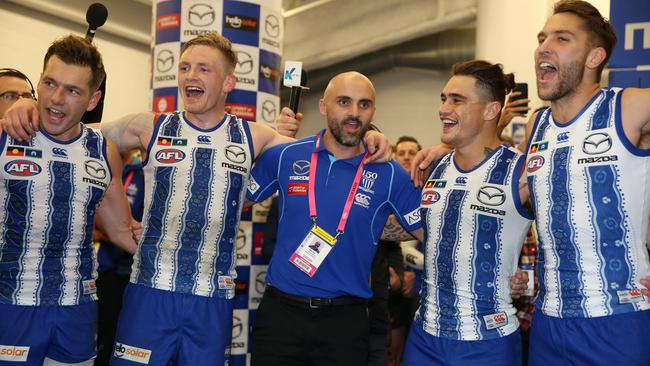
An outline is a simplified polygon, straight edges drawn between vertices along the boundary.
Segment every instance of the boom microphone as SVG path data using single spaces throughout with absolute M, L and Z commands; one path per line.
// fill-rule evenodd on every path
M 86 14 L 86 20 L 88 24 L 88 29 L 85 38 L 92 43 L 92 41 L 98 28 L 105 24 L 108 16 L 108 10 L 102 3 L 93 3 L 88 8 Z M 100 86 L 101 96 L 99 101 L 93 110 L 85 112 L 81 119 L 82 122 L 87 123 L 101 122 L 103 115 L 104 103 L 106 91 L 106 76 Z
M 108 10 L 103 4 L 99 3 L 92 3 L 88 8 L 86 14 L 86 20 L 88 24 L 88 29 L 85 38 L 90 41 L 92 41 L 95 35 L 96 30 L 100 27 L 105 24 L 108 16 Z

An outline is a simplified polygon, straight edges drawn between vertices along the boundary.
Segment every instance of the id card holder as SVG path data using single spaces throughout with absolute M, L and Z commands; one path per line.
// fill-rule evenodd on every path
M 324 230 L 315 224 L 292 255 L 289 260 L 294 265 L 310 277 L 313 277 L 317 270 L 328 255 L 336 242 L 336 238 L 332 236 Z

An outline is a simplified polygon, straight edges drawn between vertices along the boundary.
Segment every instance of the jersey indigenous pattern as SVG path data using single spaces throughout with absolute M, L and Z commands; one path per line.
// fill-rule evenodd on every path
M 567 318 L 588 318 L 650 309 L 650 305 L 640 293 L 639 279 L 650 273 L 647 250 L 645 245 L 650 205 L 650 150 L 642 150 L 631 144 L 624 133 L 621 120 L 621 99 L 623 88 L 605 88 L 598 92 L 579 114 L 566 124 L 558 125 L 553 119 L 550 108 L 540 112 L 533 128 L 528 148 L 527 167 L 528 180 L 536 213 L 540 249 L 538 271 L 540 283 L 536 307 L 549 316 Z
M 131 282 L 163 290 L 211 297 L 234 298 L 235 259 L 235 240 L 253 156 L 253 145 L 248 123 L 227 113 L 215 128 L 208 130 L 200 129 L 185 118 L 181 111 L 157 117 L 144 165 L 145 179 L 145 212 L 143 216 L 143 233 L 134 261 Z
M 100 131 L 82 126 L 80 135 L 70 141 L 60 143 L 41 130 L 28 142 L 20 142 L 3 133 L 0 138 L 0 164 L 1 168 L 0 199 L 2 206 L 0 217 L 0 302 L 5 304 L 24 305 L 77 305 L 95 300 L 96 259 L 92 246 L 92 233 L 96 208 L 111 180 L 111 174 L 106 153 L 106 140 Z
M 454 162 L 454 152 L 444 157 L 436 167 L 424 186 L 421 203 L 421 216 L 425 230 L 425 255 L 424 274 L 421 292 L 421 305 L 415 317 L 416 324 L 433 336 L 450 339 L 467 341 L 499 338 L 513 333 L 519 326 L 510 294 L 509 279 L 515 272 L 523 240 L 531 222 L 530 216 L 521 205 L 518 187 L 518 179 L 522 171 L 525 158 L 518 152 L 503 145 L 494 150 L 481 164 L 469 171 L 462 170 Z

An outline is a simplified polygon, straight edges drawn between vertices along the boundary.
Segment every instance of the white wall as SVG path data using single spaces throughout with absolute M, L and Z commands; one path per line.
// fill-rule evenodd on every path
M 0 1 L 0 68 L 9 67 L 18 69 L 28 75 L 36 87 L 42 69 L 43 57 L 48 47 L 55 39 L 72 33 L 83 36 L 86 31 L 85 27 L 12 4 L 4 1 Z M 94 42 L 102 53 L 107 74 L 107 91 L 103 120 L 111 120 L 128 113 L 149 110 L 150 94 L 149 90 L 150 82 L 149 48 L 112 36 L 102 35 L 100 27 Z
M 397 68 L 370 77 L 375 87 L 377 94 L 375 120 L 376 125 L 394 142 L 402 135 L 410 135 L 416 137 L 424 147 L 439 142 L 441 129 L 437 111 L 440 104 L 440 93 L 448 78 L 447 71 L 441 73 L 410 69 Z M 305 117 L 299 136 L 306 136 L 316 133 L 325 127 L 325 120 L 318 111 L 318 101 L 322 95 L 322 91 L 310 91 L 301 102 L 301 107 Z

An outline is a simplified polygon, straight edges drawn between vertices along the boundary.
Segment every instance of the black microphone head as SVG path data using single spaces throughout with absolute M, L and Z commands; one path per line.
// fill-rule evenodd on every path
M 99 3 L 93 3 L 88 7 L 86 15 L 86 20 L 89 25 L 89 29 L 96 29 L 104 25 L 107 19 L 108 15 L 108 10 L 103 4 Z

